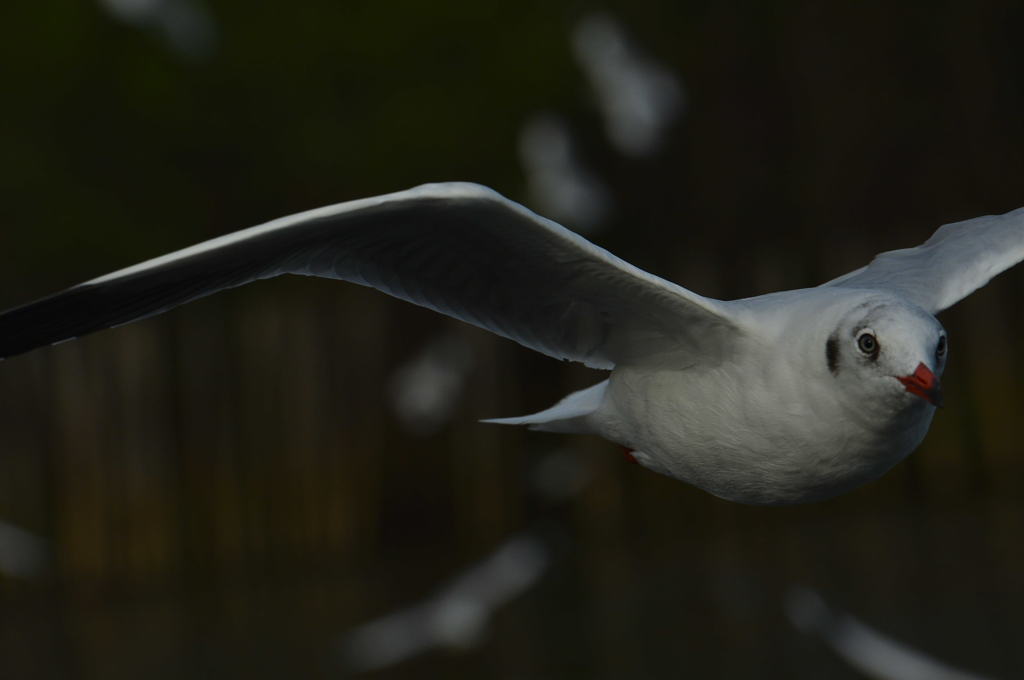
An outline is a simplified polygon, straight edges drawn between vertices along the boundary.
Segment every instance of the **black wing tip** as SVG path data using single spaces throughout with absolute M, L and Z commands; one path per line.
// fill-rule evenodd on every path
M 90 303 L 93 296 L 92 285 L 80 284 L 51 296 L 0 313 L 0 360 L 11 358 L 42 348 L 73 340 L 80 336 L 108 327 L 101 318 L 94 317 Z

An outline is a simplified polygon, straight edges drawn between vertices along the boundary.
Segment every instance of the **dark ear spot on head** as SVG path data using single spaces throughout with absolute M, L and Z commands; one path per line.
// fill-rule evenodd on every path
M 837 376 L 839 367 L 838 363 L 839 359 L 839 343 L 836 334 L 834 334 L 827 340 L 826 347 L 826 358 L 828 367 L 831 373 Z

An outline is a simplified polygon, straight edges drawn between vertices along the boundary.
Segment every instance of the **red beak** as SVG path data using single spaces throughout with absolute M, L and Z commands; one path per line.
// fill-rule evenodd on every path
M 941 388 L 939 380 L 931 370 L 922 362 L 917 367 L 913 375 L 896 378 L 905 385 L 907 391 L 926 400 L 935 406 L 941 407 L 943 402 Z

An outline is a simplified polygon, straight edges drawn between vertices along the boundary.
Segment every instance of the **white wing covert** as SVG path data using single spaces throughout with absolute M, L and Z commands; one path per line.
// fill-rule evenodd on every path
M 484 328 L 550 356 L 604 368 L 668 352 L 710 359 L 725 352 L 738 332 L 723 303 L 703 297 L 636 268 L 577 235 L 482 186 L 455 182 L 427 185 L 392 194 L 338 204 L 289 216 L 187 248 L 78 285 L 61 293 L 0 315 L 0 358 L 159 313 L 220 290 L 287 273 L 334 278 L 359 283 Z
M 983 216 L 942 226 L 923 244 L 917 247 L 884 252 L 878 255 L 866 266 L 823 284 L 829 286 L 888 290 L 901 295 L 933 314 L 948 308 L 988 283 L 995 276 L 1024 260 L 1024 207 L 1001 215 Z

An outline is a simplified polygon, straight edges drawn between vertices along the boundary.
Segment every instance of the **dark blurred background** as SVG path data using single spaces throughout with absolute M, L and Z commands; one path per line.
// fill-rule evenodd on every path
M 1018 267 L 941 317 L 952 337 L 946 403 L 923 446 L 884 478 L 841 498 L 811 506 L 770 509 L 734 505 L 625 462 L 616 447 L 593 438 L 545 435 L 479 424 L 476 419 L 534 412 L 602 375 L 547 359 L 499 338 L 354 285 L 294 278 L 264 282 L 209 298 L 160 317 L 7 361 L 0 365 L 0 676 L 5 678 L 364 677 L 623 678 L 905 678 L 906 659 L 992 678 L 1024 677 L 1024 461 L 1019 430 L 1024 402 L 1024 269 Z M 471 3 L 185 0 L 60 1 L 3 5 L 0 71 L 3 75 L 0 308 L 10 307 L 149 257 L 290 212 L 438 180 L 478 181 L 561 221 L 637 265 L 709 296 L 731 298 L 817 284 L 865 263 L 876 251 L 919 244 L 940 224 L 1024 206 L 1024 6 L 1017 2 L 860 3 L 655 1 Z

